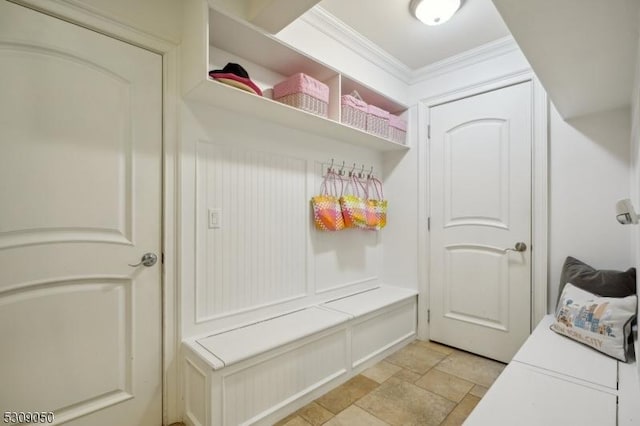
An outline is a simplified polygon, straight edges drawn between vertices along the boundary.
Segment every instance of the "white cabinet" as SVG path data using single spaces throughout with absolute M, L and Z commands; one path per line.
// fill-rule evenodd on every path
M 366 147 L 380 152 L 409 149 L 407 145 L 376 136 L 340 123 L 340 96 L 355 90 L 369 103 L 406 118 L 407 106 L 390 99 L 287 45 L 236 16 L 212 8 L 203 0 L 186 0 L 184 10 L 182 54 L 183 66 L 183 96 L 188 100 L 201 102 L 252 116 L 296 129 L 317 134 L 346 143 Z M 330 89 L 329 118 L 323 118 L 272 100 L 269 89 L 276 83 L 297 72 L 302 72 L 328 85 Z M 262 97 L 211 80 L 208 76 L 208 71 L 221 68 L 228 62 L 240 63 L 266 95 Z

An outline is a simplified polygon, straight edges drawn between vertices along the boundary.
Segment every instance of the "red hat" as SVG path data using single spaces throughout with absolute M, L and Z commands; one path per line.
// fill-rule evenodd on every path
M 229 63 L 221 70 L 214 70 L 209 72 L 209 76 L 222 83 L 230 85 L 257 95 L 262 96 L 262 91 L 255 83 L 251 81 L 248 74 L 244 68 L 237 64 L 233 63 Z

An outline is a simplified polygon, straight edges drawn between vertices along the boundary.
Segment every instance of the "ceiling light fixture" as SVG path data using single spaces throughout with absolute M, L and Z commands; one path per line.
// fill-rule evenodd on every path
M 432 26 L 441 24 L 449 20 L 456 12 L 460 8 L 461 0 L 412 0 L 410 4 L 410 10 L 417 19 L 426 24 Z

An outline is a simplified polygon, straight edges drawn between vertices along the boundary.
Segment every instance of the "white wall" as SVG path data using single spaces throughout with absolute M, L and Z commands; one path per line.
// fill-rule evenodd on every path
M 632 230 L 618 224 L 615 218 L 615 201 L 629 197 L 630 187 L 630 115 L 628 107 L 581 117 L 565 122 L 560 116 L 556 109 L 552 107 L 550 113 L 550 170 L 549 183 L 550 187 L 549 268 L 549 313 L 554 311 L 557 298 L 558 285 L 563 262 L 567 255 L 571 255 L 599 269 L 626 269 L 632 265 L 630 249 Z
M 417 187 L 418 165 L 417 145 L 418 141 L 418 109 L 416 105 L 409 109 L 408 117 L 407 142 L 411 147 L 410 152 L 397 152 L 387 153 L 384 159 L 385 197 L 388 201 L 390 208 L 387 225 L 382 234 L 382 238 L 384 254 L 383 265 L 383 281 L 391 285 L 417 289 L 419 280 L 418 275 L 418 248 L 419 244 L 418 227 L 418 193 Z

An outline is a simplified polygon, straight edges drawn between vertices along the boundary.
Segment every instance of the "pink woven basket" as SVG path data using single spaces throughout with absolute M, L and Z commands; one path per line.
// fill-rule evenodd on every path
M 394 115 L 389 115 L 389 139 L 397 143 L 406 144 L 406 136 L 407 124 L 406 120 Z
M 389 112 L 377 107 L 372 105 L 368 105 L 367 112 L 367 125 L 366 130 L 367 132 L 384 138 L 388 138 L 389 132 Z
M 273 97 L 276 101 L 325 117 L 329 116 L 328 115 L 329 87 L 323 83 L 303 73 L 298 73 L 275 85 L 273 89 Z
M 366 130 L 368 105 L 363 100 L 355 89 L 351 94 L 341 96 L 341 123 L 363 130 Z

